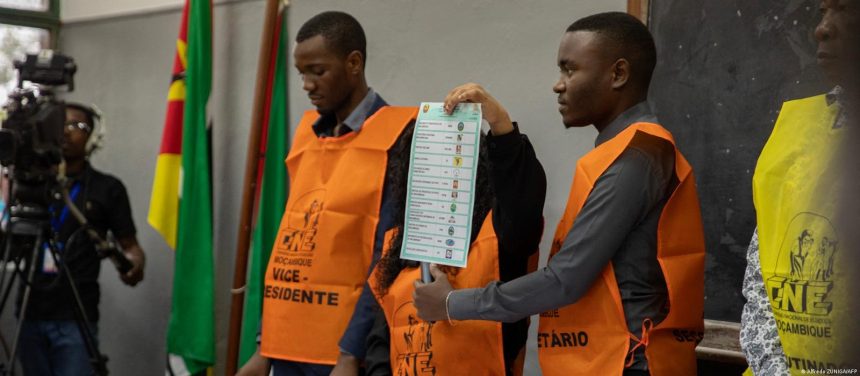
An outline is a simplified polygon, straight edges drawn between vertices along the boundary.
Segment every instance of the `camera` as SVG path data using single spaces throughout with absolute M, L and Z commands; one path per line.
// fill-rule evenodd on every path
M 98 375 L 107 375 L 106 357 L 101 354 L 88 326 L 88 321 L 72 273 L 66 262 L 61 262 L 60 251 L 67 255 L 75 242 L 71 239 L 78 234 L 86 235 L 100 257 L 109 257 L 120 273 L 127 273 L 133 265 L 118 249 L 114 242 L 103 239 L 111 233 L 101 234 L 88 223 L 86 216 L 75 204 L 74 194 L 70 194 L 69 187 L 73 180 L 66 177 L 64 172 L 63 149 L 65 140 L 66 104 L 55 96 L 55 91 L 65 85 L 69 93 L 74 90 L 74 75 L 77 69 L 73 58 L 44 49 L 37 54 L 26 55 L 25 59 L 13 63 L 19 74 L 17 88 L 12 92 L 3 107 L 4 116 L 0 125 L 0 164 L 10 168 L 10 199 L 6 206 L 8 220 L 3 231 L 4 238 L 0 272 L 0 314 L 5 306 L 15 278 L 6 279 L 7 266 L 12 265 L 14 275 L 21 278 L 22 298 L 19 310 L 20 317 L 25 317 L 40 255 L 52 258 L 60 266 L 56 279 L 62 278 L 68 284 L 74 303 L 75 320 L 83 337 L 94 373 Z M 80 225 L 74 234 L 60 241 L 58 228 L 67 213 Z M 15 360 L 21 331 L 19 322 L 8 359 Z M 5 363 L 0 362 L 0 376 L 8 373 Z M 57 209 L 62 202 L 63 214 L 57 215 Z M 24 82 L 30 82 L 32 86 L 24 88 Z
M 11 199 L 9 203 L 11 222 L 23 220 L 35 220 L 45 224 L 50 217 L 50 207 L 64 197 L 68 200 L 68 190 L 60 183 L 66 178 L 59 175 L 59 166 L 63 160 L 63 150 L 66 104 L 55 97 L 55 90 L 65 85 L 68 93 L 74 90 L 74 77 L 77 67 L 73 59 L 50 50 L 44 50 L 37 54 L 26 55 L 25 60 L 15 61 L 15 68 L 19 71 L 18 88 L 12 92 L 4 106 L 6 116 L 0 127 L 0 164 L 11 167 Z M 124 273 L 131 269 L 131 264 L 119 251 L 114 243 L 106 241 L 91 228 L 87 226 L 86 219 L 70 200 L 66 205 L 72 207 L 78 222 L 87 229 L 88 234 L 101 256 L 110 258 L 120 272 Z M 24 81 L 32 83 L 33 87 L 23 88 Z M 28 235 L 37 231 L 23 230 Z M 47 238 L 55 238 L 52 232 Z
M 57 178 L 57 167 L 62 160 L 62 147 L 64 135 L 65 111 L 65 103 L 55 98 L 54 89 L 61 86 L 67 86 L 69 92 L 74 89 L 73 77 L 77 68 L 72 58 L 45 49 L 38 54 L 27 55 L 25 59 L 14 63 L 15 67 L 19 72 L 18 88 L 14 90 L 3 107 L 6 115 L 0 127 L 0 164 L 12 167 L 13 197 L 25 207 L 47 207 L 52 199 L 52 194 Z M 27 88 L 22 87 L 25 81 L 31 82 L 35 86 Z

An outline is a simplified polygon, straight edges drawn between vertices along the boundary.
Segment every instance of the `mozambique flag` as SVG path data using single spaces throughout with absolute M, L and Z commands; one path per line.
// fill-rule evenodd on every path
M 284 162 L 289 144 L 288 135 L 287 98 L 287 55 L 286 8 L 282 8 L 279 15 L 272 46 L 272 62 L 268 75 L 267 97 L 261 135 L 259 164 L 258 168 L 256 200 L 256 218 L 252 235 L 243 316 L 242 330 L 239 352 L 239 365 L 244 364 L 256 351 L 256 335 L 259 328 L 262 308 L 262 291 L 266 268 L 286 202 L 287 190 L 287 178 Z
M 206 107 L 211 88 L 211 0 L 186 0 L 177 44 L 171 85 L 168 94 L 168 110 L 153 185 L 148 221 L 175 251 L 175 264 L 171 313 L 168 324 L 167 345 L 171 366 L 179 366 L 177 373 L 198 373 L 215 364 L 215 343 L 211 182 Z

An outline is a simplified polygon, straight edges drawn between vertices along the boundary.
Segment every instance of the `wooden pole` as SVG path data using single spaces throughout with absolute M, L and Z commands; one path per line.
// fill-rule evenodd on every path
M 226 375 L 234 376 L 238 369 L 238 356 L 242 323 L 247 272 L 248 252 L 250 242 L 253 210 L 257 181 L 258 167 L 262 128 L 267 97 L 268 79 L 268 73 L 271 69 L 274 47 L 273 42 L 281 0 L 267 0 L 266 5 L 259 54 L 250 132 L 248 142 L 238 236 L 236 251 L 231 308 L 226 367 Z
M 647 25 L 648 23 L 648 18 L 649 0 L 627 0 L 627 13 L 637 18 Z

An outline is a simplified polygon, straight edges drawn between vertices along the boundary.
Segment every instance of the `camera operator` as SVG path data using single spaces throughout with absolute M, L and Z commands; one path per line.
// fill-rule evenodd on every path
M 63 153 L 66 175 L 70 181 L 68 188 L 71 199 L 84 215 L 92 228 L 104 238 L 109 230 L 118 241 L 122 251 L 133 267 L 119 278 L 126 284 L 133 287 L 143 279 L 145 256 L 137 240 L 127 192 L 122 182 L 116 178 L 94 169 L 87 159 L 98 145 L 97 123 L 101 115 L 91 107 L 75 103 L 67 103 L 64 133 Z M 25 375 L 89 375 L 93 373 L 85 344 L 75 320 L 74 299 L 70 286 L 48 251 L 44 249 L 40 254 L 30 302 L 23 321 L 19 357 Z M 96 338 L 100 293 L 98 278 L 102 258 L 80 224 L 61 202 L 51 207 L 51 225 L 57 239 L 59 262 L 66 264 L 75 281 L 92 334 Z

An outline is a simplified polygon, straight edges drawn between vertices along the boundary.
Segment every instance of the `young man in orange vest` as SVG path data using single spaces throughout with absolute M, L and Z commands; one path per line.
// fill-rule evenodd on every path
M 658 124 L 646 100 L 656 57 L 653 39 L 646 27 L 634 17 L 623 13 L 602 13 L 575 21 L 562 37 L 557 58 L 562 76 L 552 89 L 558 94 L 559 110 L 566 128 L 593 125 L 599 132 L 594 149 L 578 161 L 567 207 L 555 234 L 550 260 L 546 268 L 506 283 L 493 282 L 483 288 L 454 290 L 438 268 L 432 268 L 436 281 L 427 285 L 416 281 L 415 302 L 420 317 L 429 321 L 456 320 L 487 320 L 508 322 L 541 312 L 538 345 L 543 375 L 694 375 L 696 371 L 695 347 L 703 334 L 704 246 L 698 200 L 691 168 L 675 146 L 671 134 Z M 477 84 L 467 84 L 451 91 L 445 101 L 449 109 L 461 102 L 482 102 L 484 115 L 492 127 L 507 126 L 493 123 L 493 118 L 508 123 L 505 109 Z M 509 184 L 529 184 L 512 180 Z
M 386 230 L 391 226 L 386 194 L 388 188 L 386 172 L 390 151 L 401 139 L 408 140 L 404 132 L 414 121 L 418 108 L 391 107 L 367 85 L 364 73 L 366 57 L 366 42 L 363 27 L 351 16 L 342 12 L 324 12 L 308 20 L 297 33 L 293 59 L 303 81 L 303 86 L 316 110 L 307 111 L 299 124 L 286 162 L 290 178 L 288 200 L 266 273 L 260 351 L 239 373 L 243 375 L 268 375 L 269 362 L 274 375 L 329 375 L 334 370 L 339 374 L 356 374 L 364 351 L 364 340 L 372 325 L 373 315 L 365 312 L 368 308 L 357 305 Z

